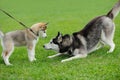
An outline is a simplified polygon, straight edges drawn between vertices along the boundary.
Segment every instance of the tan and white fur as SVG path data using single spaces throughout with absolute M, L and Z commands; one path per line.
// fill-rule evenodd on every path
M 42 23 L 37 23 L 33 25 L 32 25 L 30 29 L 20 30 L 8 32 L 9 33 L 4 34 L 2 33 L 4 32 L 0 31 L 1 44 L 3 49 L 2 54 L 3 55 L 1 55 L 6 65 L 11 65 L 10 61 L 9 63 L 9 58 L 13 52 L 14 51 L 14 47 L 17 46 L 26 46 L 28 51 L 28 57 L 30 62 L 31 60 L 31 62 L 35 60 L 36 60 L 35 55 L 35 48 L 37 41 L 38 43 L 39 36 L 44 37 L 48 36 L 46 34 L 47 23 L 44 23 L 40 22 Z

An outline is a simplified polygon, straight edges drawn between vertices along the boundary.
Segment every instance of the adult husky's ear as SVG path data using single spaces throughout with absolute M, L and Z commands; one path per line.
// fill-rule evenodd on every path
M 63 36 L 62 35 L 59 31 L 57 37 Z
M 58 42 L 61 42 L 62 40 L 62 35 L 59 31 L 57 37 L 58 38 Z

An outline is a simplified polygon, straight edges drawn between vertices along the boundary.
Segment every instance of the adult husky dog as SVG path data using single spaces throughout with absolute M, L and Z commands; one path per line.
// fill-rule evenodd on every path
M 107 13 L 107 15 L 100 16 L 95 18 L 88 23 L 81 31 L 73 33 L 72 35 L 67 35 L 69 34 L 63 35 L 59 32 L 57 33 L 59 34 L 48 43 L 44 45 L 45 50 L 46 49 L 50 49 L 54 50 L 58 52 L 59 53 L 52 56 L 49 56 L 49 58 L 53 58 L 53 57 L 61 55 L 65 53 L 71 54 L 73 56 L 69 58 L 61 61 L 62 62 L 68 61 L 79 58 L 84 58 L 90 53 L 93 51 L 94 51 L 100 48 L 100 46 L 98 46 L 98 43 L 102 44 L 101 45 L 105 44 L 110 46 L 110 48 L 108 52 L 109 53 L 113 52 L 115 47 L 115 45 L 113 41 L 114 34 L 115 28 L 115 26 L 113 20 L 117 15 L 119 13 L 120 9 L 120 0 L 116 3 L 114 7 Z

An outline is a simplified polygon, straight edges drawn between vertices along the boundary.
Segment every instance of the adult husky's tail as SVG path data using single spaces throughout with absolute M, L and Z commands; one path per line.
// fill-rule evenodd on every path
M 3 38 L 4 35 L 2 31 L 0 31 L 0 38 Z
M 113 19 L 117 16 L 120 11 L 120 0 L 113 6 L 113 7 L 107 14 L 106 16 L 112 19 Z

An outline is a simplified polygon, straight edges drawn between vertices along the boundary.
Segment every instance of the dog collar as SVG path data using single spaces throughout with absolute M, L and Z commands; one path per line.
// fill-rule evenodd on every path
M 34 32 L 32 29 L 28 29 L 36 36 L 39 36 L 39 34 Z
M 34 32 L 30 27 L 29 29 L 33 34 L 35 39 L 37 40 L 37 38 L 39 35 L 39 34 Z

